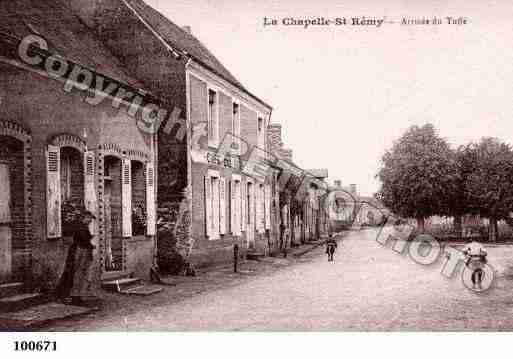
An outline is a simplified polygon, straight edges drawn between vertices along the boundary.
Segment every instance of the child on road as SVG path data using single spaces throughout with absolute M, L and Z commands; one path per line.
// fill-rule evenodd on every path
M 467 256 L 465 264 L 472 272 L 471 279 L 473 287 L 477 287 L 481 289 L 484 276 L 484 271 L 482 268 L 487 262 L 487 252 L 482 244 L 476 241 L 473 241 L 463 248 L 463 253 Z
M 337 241 L 334 239 L 332 234 L 329 234 L 329 238 L 326 242 L 326 252 L 328 255 L 328 261 L 333 261 L 334 254 L 336 250 L 337 246 Z

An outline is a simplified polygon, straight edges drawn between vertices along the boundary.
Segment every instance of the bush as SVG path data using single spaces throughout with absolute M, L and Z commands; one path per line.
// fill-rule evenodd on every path
M 160 207 L 157 211 L 158 219 L 157 223 L 158 239 L 158 265 L 161 272 L 169 274 L 176 274 L 180 272 L 185 265 L 185 261 L 177 251 L 177 240 L 175 234 L 175 229 L 179 211 L 179 203 L 169 203 Z
M 68 199 L 63 202 L 61 206 L 62 230 L 63 236 L 68 236 L 72 235 L 74 228 L 79 225 L 82 219 L 84 213 L 86 209 L 81 201 Z
M 133 235 L 137 236 L 138 235 L 144 235 L 146 232 L 147 220 L 147 216 L 146 212 L 144 208 L 140 206 L 133 208 L 132 213 L 132 229 Z

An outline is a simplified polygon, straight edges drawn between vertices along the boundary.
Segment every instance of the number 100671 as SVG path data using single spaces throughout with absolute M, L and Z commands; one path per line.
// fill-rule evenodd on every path
M 57 351 L 57 341 L 14 341 L 14 351 L 35 351 L 39 352 L 50 351 Z

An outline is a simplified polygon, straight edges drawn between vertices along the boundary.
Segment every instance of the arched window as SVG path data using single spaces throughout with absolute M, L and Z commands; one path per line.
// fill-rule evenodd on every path
M 19 269 L 23 264 L 17 248 L 22 248 L 25 240 L 25 199 L 26 193 L 24 173 L 25 169 L 24 162 L 24 143 L 16 138 L 0 135 L 0 282 L 12 280 L 11 275 L 21 273 L 16 273 L 16 269 Z
M 79 203 L 83 206 L 84 198 L 84 164 L 83 153 L 72 147 L 61 147 L 60 154 L 60 163 L 61 161 L 60 170 L 61 194 L 62 202 L 70 201 Z
M 104 194 L 103 198 L 104 204 L 104 220 L 105 246 L 106 250 L 105 257 L 105 269 L 108 271 L 118 271 L 123 270 L 123 216 L 122 193 L 122 160 L 115 156 L 107 154 L 104 158 Z
M 94 176 L 94 152 L 87 152 L 85 141 L 72 134 L 60 134 L 53 137 L 46 151 L 46 177 L 47 191 L 46 195 L 47 205 L 47 238 L 58 238 L 64 235 L 69 235 L 79 219 L 81 212 L 84 207 L 96 214 L 96 197 L 93 180 Z

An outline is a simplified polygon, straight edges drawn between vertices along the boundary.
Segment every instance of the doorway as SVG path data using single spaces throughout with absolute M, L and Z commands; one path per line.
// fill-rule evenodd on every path
M 25 237 L 25 197 L 24 166 L 24 142 L 9 136 L 0 136 L 0 283 L 6 283 L 15 280 L 22 280 L 24 275 L 24 259 L 20 252 L 23 250 Z
M 11 190 L 9 174 L 9 165 L 6 163 L 0 163 L 0 283 L 9 281 L 12 273 L 12 235 L 10 226 L 11 224 Z
M 105 271 L 110 272 L 124 270 L 124 247 L 122 232 L 122 209 L 121 166 L 121 160 L 113 156 L 105 156 L 104 163 L 104 201 L 105 209 L 104 213 L 105 233 L 105 256 L 104 260 L 105 266 Z
M 251 182 L 247 182 L 246 195 L 247 196 L 246 201 L 247 206 L 246 211 L 247 218 L 245 222 L 246 222 L 246 236 L 248 248 L 254 249 L 255 245 L 255 216 L 254 209 L 255 211 L 254 196 L 254 186 Z

